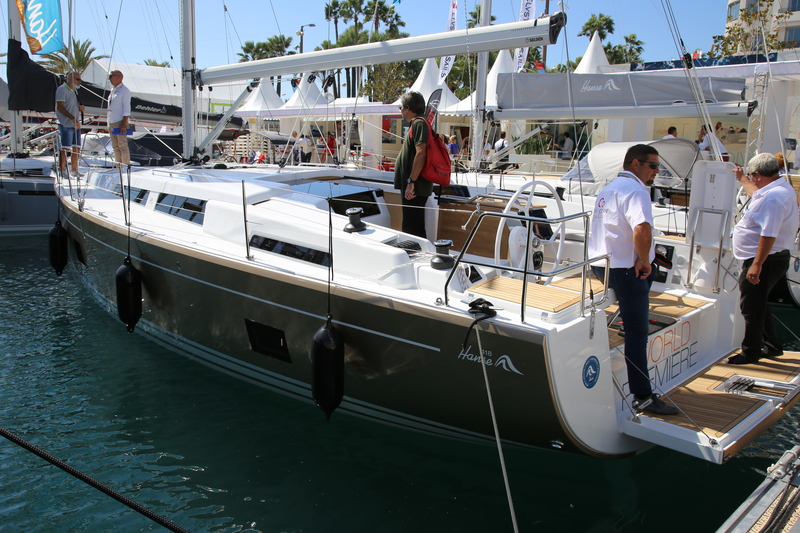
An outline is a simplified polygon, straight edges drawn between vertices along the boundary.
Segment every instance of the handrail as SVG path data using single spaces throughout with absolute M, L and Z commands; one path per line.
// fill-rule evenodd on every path
M 458 265 L 464 263 L 473 265 L 519 273 L 523 275 L 521 310 L 520 321 L 524 322 L 527 303 L 527 276 L 554 277 L 560 274 L 580 268 L 582 281 L 581 286 L 580 316 L 585 316 L 586 298 L 587 267 L 594 262 L 605 260 L 606 264 L 603 283 L 607 289 L 609 272 L 607 255 L 594 258 L 588 258 L 588 239 L 584 239 L 584 260 L 569 266 L 547 272 L 528 270 L 527 266 L 529 254 L 530 240 L 527 238 L 525 268 L 519 268 L 508 265 L 502 265 L 498 263 L 464 259 L 465 254 L 476 234 L 481 223 L 485 217 L 505 218 L 515 220 L 528 221 L 527 228 L 533 228 L 533 222 L 556 224 L 580 218 L 584 219 L 584 227 L 588 230 L 590 212 L 583 212 L 554 219 L 543 218 L 511 213 L 481 212 L 478 216 L 476 223 L 465 241 L 445 282 L 444 291 L 444 304 L 449 306 L 449 286 L 457 270 Z M 603 297 L 597 304 L 603 304 L 607 299 L 608 291 L 605 289 Z
M 693 223 L 691 235 L 689 259 L 687 269 L 686 283 L 684 285 L 687 289 L 691 289 L 693 285 L 691 277 L 695 248 L 695 239 L 698 225 L 704 213 L 723 215 L 719 240 L 714 284 L 712 289 L 714 294 L 718 294 L 720 290 L 719 287 L 719 277 L 721 265 L 721 259 L 724 239 L 728 228 L 729 211 L 706 208 L 701 208 L 697 210 L 697 215 Z

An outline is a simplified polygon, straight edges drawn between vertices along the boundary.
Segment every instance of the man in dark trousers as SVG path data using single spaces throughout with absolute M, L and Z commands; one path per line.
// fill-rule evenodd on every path
M 424 97 L 418 92 L 412 91 L 402 95 L 400 109 L 403 119 L 410 123 L 409 134 L 404 140 L 399 154 L 396 161 L 394 183 L 395 188 L 402 191 L 403 218 L 401 231 L 427 239 L 425 225 L 425 211 L 424 207 L 433 190 L 433 184 L 420 176 L 427 160 L 428 125 L 424 118 L 425 106 Z
M 608 263 L 610 270 L 608 277 L 609 286 L 615 291 L 625 332 L 624 353 L 627 369 L 629 390 L 634 396 L 634 406 L 637 410 L 660 415 L 673 415 L 679 412 L 675 406 L 667 404 L 653 392 L 648 370 L 647 347 L 649 332 L 649 291 L 655 275 L 652 265 L 655 255 L 652 231 L 653 225 L 652 205 L 648 190 L 659 171 L 659 153 L 650 145 L 638 144 L 628 149 L 623 162 L 623 170 L 598 194 L 592 221 L 588 250 L 590 257 L 609 256 Z M 602 281 L 604 261 L 591 268 Z
M 737 165 L 734 171 L 736 177 L 752 200 L 733 231 L 733 250 L 735 258 L 743 262 L 739 279 L 740 299 L 740 308 L 745 324 L 745 331 L 741 346 L 741 352 L 728 359 L 729 364 L 744 364 L 757 363 L 761 356 L 776 357 L 783 354 L 782 344 L 776 334 L 773 316 L 768 300 L 769 292 L 782 279 L 789 267 L 790 251 L 800 223 L 795 191 L 787 179 L 779 174 L 779 163 L 773 154 L 761 153 L 749 160 L 746 176 L 741 166 Z

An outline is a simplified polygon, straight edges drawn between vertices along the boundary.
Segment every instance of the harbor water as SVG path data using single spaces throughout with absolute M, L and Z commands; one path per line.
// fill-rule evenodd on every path
M 335 412 L 328 423 L 319 408 L 228 377 L 135 334 L 128 334 L 117 318 L 102 311 L 85 291 L 71 266 L 58 278 L 48 264 L 46 237 L 0 239 L 0 426 L 192 532 L 513 532 L 497 451 L 494 447 L 418 434 Z M 763 478 L 766 468 L 799 440 L 800 409 L 796 409 L 726 465 L 717 466 L 661 448 L 628 459 L 608 461 L 544 451 L 505 449 L 510 485 L 520 531 L 603 532 L 635 532 L 714 531 Z M 0 532 L 113 532 L 166 531 L 162 527 L 7 440 L 0 437 Z M 797 330 L 799 313 L 782 307 L 777 318 Z M 791 334 L 779 324 L 784 340 L 791 341 Z

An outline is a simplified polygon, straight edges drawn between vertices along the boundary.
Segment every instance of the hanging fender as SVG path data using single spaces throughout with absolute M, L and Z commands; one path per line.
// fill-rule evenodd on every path
M 127 327 L 128 332 L 133 332 L 135 327 L 142 315 L 142 286 L 141 275 L 132 263 L 128 255 L 115 273 L 118 311 L 119 318 Z
M 311 354 L 312 378 L 312 396 L 317 406 L 321 408 L 329 421 L 332 412 L 339 406 L 343 398 L 344 378 L 344 344 L 339 331 L 332 324 L 332 319 L 329 315 L 326 324 L 317 331 L 314 336 Z
M 55 269 L 56 274 L 60 276 L 68 263 L 68 233 L 58 219 L 55 224 L 51 229 L 48 236 L 49 242 L 49 257 L 51 266 Z

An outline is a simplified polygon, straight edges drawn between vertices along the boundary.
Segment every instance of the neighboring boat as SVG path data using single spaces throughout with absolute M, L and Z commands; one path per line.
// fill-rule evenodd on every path
M 632 408 L 612 294 L 588 275 L 587 234 L 590 215 L 578 203 L 562 202 L 548 183 L 525 183 L 513 195 L 473 197 L 469 187 L 454 185 L 427 211 L 427 231 L 437 242 L 399 232 L 399 198 L 389 173 L 372 170 L 264 166 L 240 169 L 202 167 L 92 171 L 77 183 L 56 182 L 66 235 L 59 238 L 92 296 L 134 330 L 220 371 L 305 401 L 315 400 L 329 417 L 334 409 L 425 432 L 487 442 L 494 440 L 493 417 L 502 442 L 605 457 L 628 456 L 658 444 L 715 462 L 725 462 L 798 401 L 800 354 L 787 352 L 777 363 L 744 367 L 719 365 L 741 339 L 742 321 L 737 312 L 736 262 L 729 250 L 729 225 L 734 207 L 733 180 L 713 180 L 714 174 L 730 172 L 731 164 L 703 161 L 692 168 L 693 190 L 689 214 L 694 229 L 686 239 L 655 237 L 658 248 L 672 266 L 662 271 L 653 287 L 649 349 L 654 386 L 683 410 L 678 417 L 645 416 Z M 186 73 L 185 103 L 191 99 L 190 82 L 312 70 L 459 52 L 468 38 L 471 52 L 554 42 L 565 20 L 558 14 L 533 21 L 317 52 Z M 184 63 L 195 56 L 191 35 L 184 44 Z M 200 159 L 188 134 L 183 154 Z M 451 256 L 448 238 L 462 253 Z M 191 18 L 191 6 L 184 6 L 185 22 Z M 535 196 L 538 190 L 550 191 L 550 197 Z

